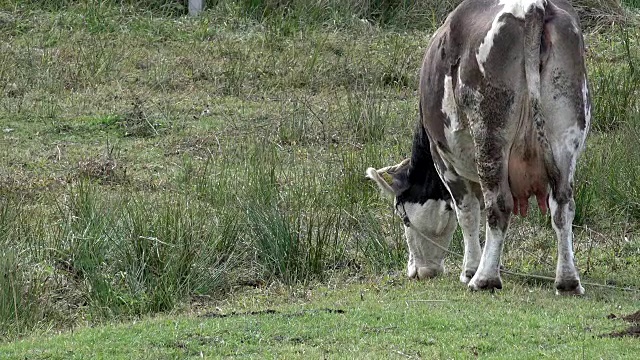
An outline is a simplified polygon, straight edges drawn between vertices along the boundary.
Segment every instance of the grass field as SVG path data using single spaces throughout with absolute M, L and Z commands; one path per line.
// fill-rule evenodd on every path
M 277 286 L 232 295 L 208 308 L 197 308 L 191 313 L 179 317 L 164 315 L 133 322 L 115 323 L 95 328 L 82 328 L 62 335 L 27 339 L 0 346 L 0 356 L 19 359 L 93 359 L 282 358 L 358 358 L 389 359 L 490 358 L 635 359 L 640 349 L 638 338 L 601 336 L 626 329 L 630 324 L 619 318 L 606 318 L 629 314 L 636 309 L 628 300 L 627 293 L 590 289 L 586 298 L 557 298 L 548 286 L 529 285 L 509 277 L 509 289 L 496 293 L 473 293 L 463 290 L 455 277 L 443 278 L 424 283 L 394 277 L 384 276 L 361 281 L 309 285 L 294 290 Z
M 490 348 L 481 354 L 499 356 L 508 346 L 446 330 L 483 326 L 484 311 L 495 321 L 490 333 L 507 336 L 502 327 L 514 327 L 514 339 L 530 338 L 523 351 L 548 351 L 553 358 L 563 347 L 538 348 L 548 338 L 570 339 L 569 348 L 613 355 L 617 346 L 637 351 L 637 341 L 594 338 L 619 324 L 604 318 L 610 313 L 621 315 L 640 309 L 639 293 L 588 286 L 585 299 L 554 299 L 550 288 L 535 281 L 506 277 L 505 290 L 495 295 L 470 293 L 454 281 L 461 262 L 453 257 L 446 260 L 451 273 L 443 279 L 418 284 L 401 280 L 407 258 L 400 220 L 393 216 L 390 204 L 364 177 L 365 168 L 395 164 L 408 155 L 417 109 L 417 77 L 422 55 L 431 33 L 455 3 L 450 1 L 209 1 L 209 9 L 197 18 L 186 17 L 179 1 L 0 1 L 0 303 L 0 340 L 7 343 L 0 350 L 19 358 L 65 358 L 71 350 L 80 359 L 97 350 L 86 343 L 149 327 L 149 337 L 127 339 L 138 344 L 171 344 L 169 337 L 152 338 L 175 322 L 187 330 L 170 334 L 187 345 L 139 355 L 143 357 L 229 354 L 209 343 L 195 346 L 187 335 L 202 327 L 228 333 L 241 355 L 287 356 L 303 350 L 322 357 L 323 346 L 308 347 L 283 331 L 288 324 L 304 334 L 304 324 L 319 322 L 314 339 L 345 325 L 350 329 L 327 344 L 328 355 L 347 347 L 353 355 L 370 353 L 374 357 L 399 356 L 415 348 L 423 357 L 446 356 L 462 345 L 465 356 L 473 356 L 472 346 Z M 636 3 L 628 1 L 625 9 L 607 10 L 605 1 L 582 12 L 588 49 L 587 58 L 593 97 L 594 124 L 576 176 L 575 253 L 585 282 L 640 289 L 640 191 L 639 34 Z M 505 248 L 504 265 L 515 272 L 552 276 L 555 268 L 555 237 L 548 219 L 535 212 L 526 219 L 515 219 Z M 200 301 L 208 309 L 227 302 L 232 312 L 278 309 L 278 314 L 207 319 L 170 317 L 166 314 L 192 313 Z M 378 334 L 394 344 L 421 337 L 417 325 L 430 320 L 443 325 L 422 343 L 397 346 L 395 355 L 375 344 Z M 261 328 L 273 320 L 266 351 L 260 354 L 259 337 L 243 340 L 234 327 Z M 440 287 L 451 303 L 421 306 L 415 315 L 403 302 L 408 298 L 436 298 Z M 329 295 L 291 302 L 291 295 L 340 283 Z M 380 286 L 381 305 L 369 296 L 360 309 L 360 292 Z M 29 351 L 36 343 L 52 350 L 39 355 Z M 514 319 L 504 319 L 505 304 L 513 304 Z M 461 252 L 461 236 L 457 232 L 452 250 Z M 126 322 L 160 313 L 160 317 L 132 324 Z M 322 312 L 339 305 L 344 314 Z M 592 340 L 599 346 L 591 349 L 583 345 Z M 76 329 L 60 338 L 50 335 Z M 280 316 L 303 311 L 301 317 Z M 381 312 L 386 320 L 371 320 Z

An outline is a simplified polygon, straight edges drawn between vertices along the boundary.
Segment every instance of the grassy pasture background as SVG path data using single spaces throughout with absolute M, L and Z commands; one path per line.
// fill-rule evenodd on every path
M 403 272 L 406 254 L 400 223 L 391 213 L 390 202 L 363 178 L 366 167 L 394 164 L 408 155 L 412 128 L 417 116 L 416 88 L 419 65 L 430 35 L 457 1 L 312 1 L 294 0 L 208 1 L 208 10 L 196 18 L 186 17 L 184 3 L 168 1 L 0 1 L 0 327 L 0 340 L 38 332 L 185 308 L 193 300 L 222 299 L 241 287 L 279 283 L 292 286 L 335 279 Z M 640 245 L 638 223 L 640 219 L 640 136 L 637 2 L 591 1 L 578 2 L 585 30 L 594 115 L 591 135 L 577 172 L 576 256 L 584 280 L 624 287 L 640 288 Z M 507 269 L 552 276 L 555 266 L 555 237 L 548 219 L 534 212 L 527 220 L 514 219 L 503 260 Z M 450 258 L 448 267 L 456 274 L 460 259 Z M 460 234 L 456 234 L 452 250 L 461 252 Z

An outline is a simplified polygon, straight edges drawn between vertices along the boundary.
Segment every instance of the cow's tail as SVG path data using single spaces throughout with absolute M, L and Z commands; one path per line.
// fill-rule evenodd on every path
M 524 44 L 525 74 L 529 95 L 529 100 L 530 116 L 533 123 L 533 127 L 538 134 L 545 134 L 545 121 L 541 101 L 541 72 L 544 66 L 549 51 L 550 45 L 546 39 L 545 32 L 545 17 L 553 12 L 553 5 L 546 0 L 536 0 L 534 5 L 527 10 L 525 14 Z M 553 152 L 545 136 L 537 136 L 541 146 L 547 174 L 550 180 L 556 179 L 559 171 L 554 160 Z
M 545 9 L 547 5 L 547 0 L 539 0 L 534 2 L 534 5 L 529 8 L 525 14 L 524 44 L 525 74 L 529 92 L 529 97 L 534 123 L 538 125 L 538 121 L 542 121 L 542 116 L 540 106 L 540 73 L 542 58 L 541 56 L 544 51 L 542 41 L 544 26 L 544 21 Z

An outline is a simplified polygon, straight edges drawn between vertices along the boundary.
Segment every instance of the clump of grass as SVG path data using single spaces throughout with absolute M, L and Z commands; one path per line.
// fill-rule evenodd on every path
M 244 84 L 248 74 L 249 58 L 250 60 L 249 54 L 243 52 L 242 50 L 229 48 L 224 49 L 223 57 L 225 60 L 221 76 L 222 86 L 221 90 L 224 95 L 240 96 L 243 92 L 244 88 Z
M 364 209 L 354 213 L 355 224 L 352 234 L 356 249 L 357 259 L 358 263 L 366 265 L 366 267 L 375 273 L 379 273 L 391 269 L 405 269 L 407 257 L 406 245 L 401 225 L 397 220 L 395 215 L 390 211 L 375 215 L 373 211 L 369 209 Z M 383 224 L 387 224 L 387 221 L 383 221 L 380 216 L 388 217 L 392 224 L 390 228 L 385 229 Z
M 86 11 L 94 8 L 99 10 L 108 7 L 114 8 L 119 7 L 124 9 L 131 8 L 140 12 L 153 12 L 151 13 L 167 16 L 178 16 L 187 14 L 187 4 L 188 0 L 104 0 L 97 3 L 89 0 L 76 1 L 68 0 L 28 0 L 23 2 L 24 4 L 45 9 L 49 11 L 58 11 L 69 10 L 75 7 L 81 7 Z M 210 0 L 208 3 L 215 4 L 218 0 Z
M 343 123 L 347 124 L 354 139 L 362 144 L 379 141 L 384 139 L 390 113 L 388 106 L 385 100 L 371 92 L 367 91 L 361 92 L 348 92 L 344 103 L 340 103 L 343 119 Z
M 628 145 L 635 142 L 640 133 L 638 114 L 634 114 L 617 131 L 593 135 L 589 141 L 586 153 L 582 158 L 577 170 L 576 211 L 579 223 L 602 223 L 602 219 L 611 223 L 636 223 L 640 218 L 640 174 L 635 166 L 627 166 L 640 160 L 637 151 Z
M 312 2 L 304 0 L 245 0 L 238 2 L 244 14 L 260 22 L 277 22 L 281 28 L 289 28 L 303 23 L 318 24 L 339 21 L 343 23 L 348 23 L 352 21 L 364 21 L 383 26 L 396 26 L 406 28 L 434 27 L 434 19 L 440 20 L 460 2 L 455 0 L 414 0 L 410 1 L 402 0 L 387 0 L 365 1 L 348 0 L 344 1 L 336 0 L 325 0 Z
M 117 253 L 122 262 L 116 263 L 122 278 L 124 291 L 135 301 L 139 302 L 141 309 L 135 312 L 163 311 L 171 309 L 181 300 L 198 293 L 223 293 L 228 285 L 228 276 L 232 273 L 237 241 L 235 234 L 236 223 L 232 218 L 215 216 L 216 222 L 207 226 L 201 223 L 200 219 L 207 215 L 204 209 L 186 199 L 161 199 L 161 207 L 149 219 L 149 210 L 154 204 L 143 201 L 128 207 L 124 220 L 127 228 L 124 246 Z
M 293 146 L 307 146 L 319 143 L 325 143 L 328 139 L 327 116 L 320 107 L 312 108 L 313 104 L 303 99 L 293 99 L 292 101 L 288 101 L 282 106 L 281 117 L 277 122 L 276 135 L 277 142 L 282 145 Z
M 15 227 L 20 206 L 6 198 L 0 198 L 0 249 L 0 294 L 0 337 L 9 332 L 19 333 L 32 326 L 41 317 L 41 310 L 38 306 L 38 302 L 34 297 L 36 291 L 30 291 L 30 285 L 37 285 L 38 281 L 32 282 L 29 276 L 29 271 L 22 267 L 26 264 L 20 258 L 19 250 L 15 247 L 12 231 Z
M 215 177 L 208 176 L 207 186 L 197 185 L 208 203 L 235 213 L 244 225 L 243 243 L 247 250 L 248 258 L 247 275 L 253 283 L 266 283 L 277 281 L 289 284 L 304 283 L 313 280 L 322 280 L 339 263 L 344 263 L 346 245 L 342 236 L 343 213 L 341 205 L 334 201 L 334 196 L 341 196 L 332 190 L 333 179 L 316 168 L 310 168 L 304 164 L 296 164 L 292 159 L 277 152 L 277 147 L 268 143 L 245 149 L 246 156 L 240 166 L 226 162 L 207 165 L 216 173 Z
M 16 333 L 20 333 L 33 327 L 36 322 L 42 317 L 42 310 L 38 305 L 38 299 L 33 296 L 38 293 L 29 287 L 32 285 L 37 285 L 37 281 L 32 281 L 29 277 L 29 273 L 22 269 L 22 264 L 13 248 L 4 249 L 0 254 L 0 293 L 0 334 L 0 338 L 9 332 Z
M 136 96 L 131 104 L 131 109 L 124 114 L 119 122 L 119 124 L 124 128 L 124 136 L 143 137 L 159 136 L 158 128 L 161 124 L 155 124 L 149 119 L 142 99 Z
M 49 250 L 41 246 L 41 241 L 50 235 L 51 225 L 48 221 L 46 211 L 25 205 L 25 199 L 12 195 L 0 196 L 0 296 L 0 339 L 26 334 L 37 328 L 49 328 L 51 323 L 57 321 L 66 325 L 71 317 L 64 302 L 71 297 L 70 293 L 58 292 L 62 287 L 58 280 L 55 270 L 46 260 Z
M 310 129 L 311 127 L 308 123 L 311 114 L 303 107 L 299 104 L 294 104 L 293 109 L 289 114 L 284 115 L 277 125 L 277 136 L 279 144 L 288 145 L 302 145 L 310 139 Z
M 207 209 L 182 197 L 169 197 L 149 200 L 133 196 L 126 201 L 115 199 L 101 199 L 93 185 L 83 183 L 72 188 L 67 202 L 61 209 L 63 219 L 62 238 L 57 239 L 59 251 L 55 260 L 68 276 L 80 287 L 89 311 L 98 318 L 171 310 L 178 302 L 198 293 L 219 294 L 226 290 L 236 259 L 236 222 L 231 218 L 210 214 Z M 203 224 L 200 220 L 206 218 L 215 222 Z
M 128 179 L 126 167 L 124 167 L 116 157 L 115 150 L 115 146 L 111 145 L 107 143 L 104 153 L 96 158 L 89 158 L 79 161 L 76 178 L 94 180 L 106 184 L 119 184 L 126 183 Z
M 575 8 L 579 15 L 582 23 L 587 27 L 598 27 L 600 26 L 624 23 L 628 19 L 622 6 L 620 0 L 577 0 L 572 2 L 573 7 Z
M 622 0 L 621 3 L 630 8 L 639 9 L 640 9 L 640 1 L 636 0 Z
M 611 131 L 621 128 L 640 108 L 640 104 L 638 100 L 640 92 L 640 62 L 637 54 L 631 43 L 632 39 L 630 33 L 624 29 L 620 29 L 617 35 L 620 36 L 622 45 L 613 47 L 615 60 L 612 64 L 599 63 L 591 65 L 591 83 L 593 94 L 593 123 L 592 128 L 597 131 Z
M 257 253 L 255 260 L 265 280 L 269 282 L 276 280 L 289 284 L 304 282 L 314 279 L 322 280 L 326 266 L 326 257 L 334 253 L 326 247 L 333 245 L 337 239 L 338 230 L 334 218 L 328 217 L 324 219 L 319 215 L 315 218 L 307 218 L 310 214 L 285 212 L 272 204 L 263 204 L 254 203 L 246 207 L 248 223 Z

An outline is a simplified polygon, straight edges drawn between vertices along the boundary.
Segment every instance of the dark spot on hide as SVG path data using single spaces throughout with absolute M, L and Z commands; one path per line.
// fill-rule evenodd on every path
M 438 149 L 444 152 L 449 153 L 451 152 L 448 146 L 442 141 L 438 141 L 437 144 Z
M 515 95 L 513 91 L 505 88 L 500 88 L 487 84 L 482 88 L 481 92 L 483 96 L 480 106 L 481 114 L 484 121 L 484 125 L 488 131 L 492 133 L 503 129 L 508 119 L 510 109 L 511 109 L 514 103 Z

